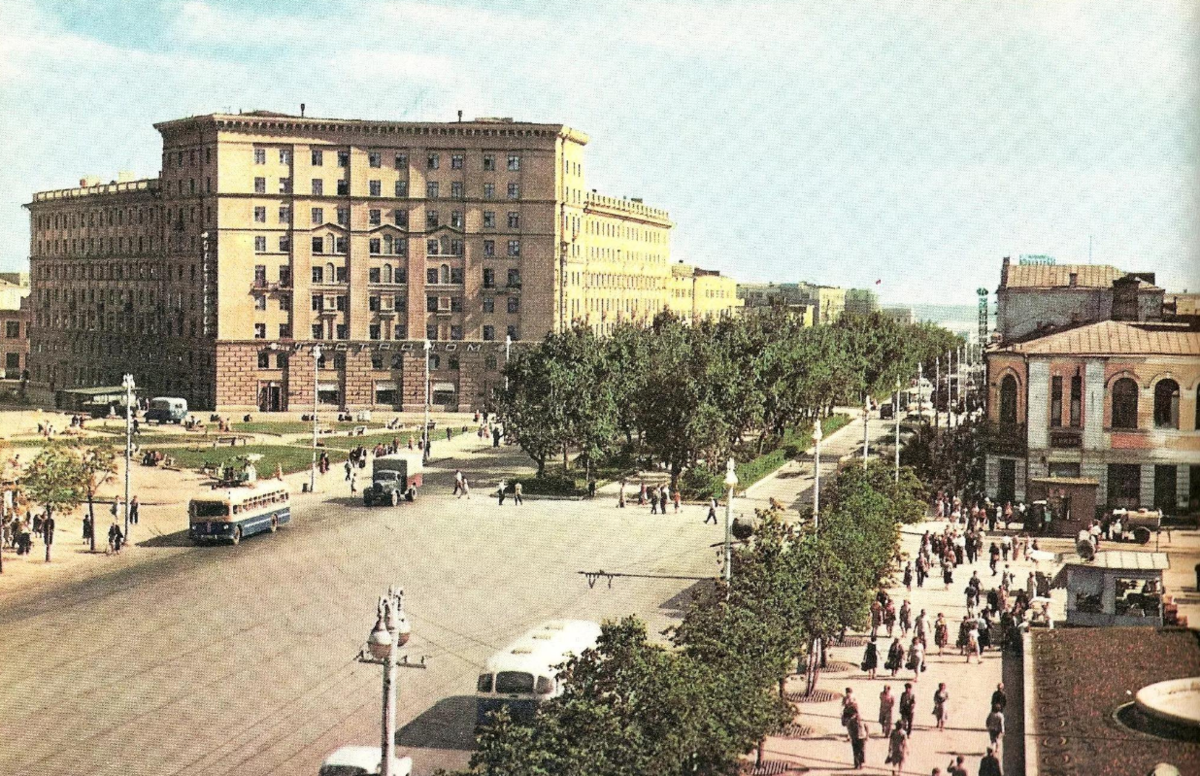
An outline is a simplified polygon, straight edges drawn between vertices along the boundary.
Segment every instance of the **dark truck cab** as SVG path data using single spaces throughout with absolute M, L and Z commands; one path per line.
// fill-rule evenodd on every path
M 380 457 L 373 459 L 372 483 L 363 490 L 364 505 L 387 504 L 398 505 L 401 500 L 413 501 L 422 482 L 422 465 L 420 453 L 399 453 Z

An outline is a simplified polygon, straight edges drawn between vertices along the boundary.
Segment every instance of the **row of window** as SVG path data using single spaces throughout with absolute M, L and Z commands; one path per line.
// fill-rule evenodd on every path
M 368 239 L 368 254 L 373 255 L 408 256 L 408 239 L 385 235 Z M 343 255 L 348 253 L 349 237 L 340 235 L 311 236 L 311 250 L 313 254 L 334 254 Z M 445 237 L 426 239 L 426 256 L 464 256 L 465 243 L 462 239 Z M 292 244 L 290 235 L 281 235 L 275 238 L 279 253 L 290 253 Z M 521 258 L 521 240 L 507 240 L 507 257 Z M 268 236 L 258 235 L 254 237 L 255 253 L 266 253 L 269 249 Z M 481 254 L 485 257 L 496 257 L 496 244 L 494 240 L 483 240 Z
M 392 214 L 392 224 L 406 231 L 409 227 L 409 211 L 405 209 L 395 209 Z M 318 226 L 327 224 L 324 207 L 312 207 L 310 213 L 311 225 Z M 426 214 L 425 226 L 430 230 L 439 228 L 442 224 L 439 212 L 435 210 L 428 210 Z M 336 207 L 335 220 L 338 225 L 350 227 L 350 209 L 346 207 Z M 463 211 L 455 210 L 450 213 L 448 224 L 451 228 L 465 229 Z M 379 209 L 369 209 L 368 214 L 368 222 L 370 226 L 381 226 L 383 222 L 383 212 Z M 506 226 L 510 229 L 520 229 L 521 220 L 519 211 L 508 211 Z M 483 211 L 483 228 L 496 228 L 496 211 Z M 291 223 L 291 207 L 285 205 L 279 207 L 279 223 L 287 225 Z M 267 223 L 267 210 L 265 206 L 255 206 L 254 211 L 254 222 L 259 223 Z
M 425 199 L 436 200 L 442 198 L 442 190 L 438 181 L 426 182 Z M 465 199 L 465 191 L 463 182 L 455 181 L 450 184 L 449 199 Z M 383 185 L 381 180 L 372 179 L 368 181 L 368 197 L 383 197 Z M 409 198 L 408 181 L 395 181 L 394 186 L 394 198 Z M 508 200 L 520 200 L 520 183 L 510 181 L 506 186 L 506 195 Z M 288 195 L 293 193 L 292 178 L 278 178 L 278 193 Z M 324 179 L 314 178 L 311 182 L 311 196 L 324 196 Z M 487 182 L 482 185 L 482 199 L 489 200 L 496 198 L 495 183 Z M 336 183 L 336 196 L 350 196 L 349 181 L 340 178 Z M 254 177 L 254 193 L 266 194 L 268 185 L 266 177 Z
M 441 152 L 429 152 L 426 156 L 426 168 L 432 170 L 440 169 L 443 155 Z M 379 168 L 383 167 L 383 151 L 369 151 L 367 155 L 369 168 Z M 481 159 L 483 171 L 496 171 L 496 158 L 495 153 L 483 153 Z M 406 171 L 409 166 L 408 153 L 394 153 L 393 158 L 395 169 Z M 465 153 L 449 153 L 450 169 L 463 169 L 465 165 Z M 521 155 L 517 153 L 508 153 L 506 167 L 510 171 L 519 171 L 521 167 Z M 312 166 L 324 166 L 324 149 L 311 149 L 310 161 Z M 336 150 L 337 167 L 349 168 L 350 151 L 346 150 Z M 292 150 L 287 148 L 277 148 L 279 164 L 292 165 Z M 267 148 L 254 148 L 254 164 L 262 165 L 267 163 Z
M 327 326 L 323 322 L 311 325 L 312 340 L 325 340 L 330 338 Z M 384 341 L 384 328 L 379 324 L 370 324 L 368 328 L 368 339 L 375 341 Z M 388 332 L 392 340 L 408 340 L 407 327 L 402 324 L 397 324 Z M 333 339 L 342 340 L 348 339 L 349 327 L 345 324 L 336 324 L 332 330 Z M 448 333 L 451 341 L 464 341 L 463 327 L 458 324 L 450 324 Z M 482 327 L 482 341 L 496 341 L 496 326 L 488 324 Z M 431 341 L 439 341 L 440 330 L 438 324 L 428 324 L 426 330 L 426 338 Z M 267 338 L 267 323 L 255 323 L 254 328 L 254 339 L 264 340 Z M 290 324 L 278 324 L 279 339 L 291 339 L 292 333 Z M 506 326 L 506 337 L 519 341 L 519 328 L 515 324 Z
M 1133 378 L 1123 377 L 1114 382 L 1111 388 L 1110 428 L 1114 430 L 1134 430 L 1138 428 L 1139 403 L 1141 388 Z M 1152 420 L 1155 429 L 1180 429 L 1180 386 L 1174 379 L 1166 378 L 1155 384 Z M 1001 381 L 999 418 L 1002 424 L 1017 424 L 1017 379 L 1007 374 Z M 1068 421 L 1069 427 L 1080 428 L 1082 421 L 1082 377 L 1070 377 Z M 1061 427 L 1063 419 L 1064 385 L 1062 377 L 1054 376 L 1051 381 L 1050 427 Z M 1200 387 L 1197 391 L 1197 414 L 1195 428 L 1200 430 Z

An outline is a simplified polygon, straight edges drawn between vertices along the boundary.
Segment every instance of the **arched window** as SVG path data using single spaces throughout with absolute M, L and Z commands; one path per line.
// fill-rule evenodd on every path
M 334 265 L 331 263 L 326 263 L 326 282 L 333 283 L 336 277 Z
M 1154 395 L 1154 424 L 1156 428 L 1179 428 L 1179 412 L 1180 390 L 1178 383 L 1171 379 L 1163 379 L 1156 384 Z
M 1118 380 L 1112 386 L 1112 397 L 1111 428 L 1116 429 L 1137 429 L 1138 397 L 1139 389 L 1137 384 L 1133 379 L 1125 377 Z
M 443 284 L 450 284 L 451 280 L 450 275 L 450 270 L 449 265 L 443 264 L 440 267 L 440 282 Z
M 392 283 L 392 266 L 389 264 L 384 264 L 383 269 L 383 282 L 388 284 Z
M 1001 380 L 1000 395 L 1000 423 L 1005 424 L 1017 424 L 1017 382 L 1014 376 L 1008 375 Z

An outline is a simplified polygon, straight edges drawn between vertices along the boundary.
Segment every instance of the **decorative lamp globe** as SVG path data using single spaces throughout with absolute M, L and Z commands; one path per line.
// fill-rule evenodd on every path
M 392 636 L 388 629 L 383 616 L 380 617 L 377 622 L 367 640 L 367 646 L 372 656 L 378 660 L 386 660 L 389 656 L 393 640 Z
M 732 488 L 736 486 L 739 481 L 735 471 L 735 462 L 733 458 L 728 459 L 726 475 L 725 474 L 724 483 L 727 488 Z
M 389 627 L 396 640 L 397 646 L 404 646 L 409 640 L 411 633 L 411 626 L 406 616 L 402 611 L 397 614 L 394 610 L 389 620 Z

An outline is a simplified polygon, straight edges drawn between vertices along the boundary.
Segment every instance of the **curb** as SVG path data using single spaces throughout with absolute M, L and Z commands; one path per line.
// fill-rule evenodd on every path
M 1033 668 L 1032 632 L 1026 631 L 1022 636 L 1022 670 L 1023 676 L 1022 699 L 1024 728 L 1022 757 L 1027 773 L 1037 773 L 1039 763 L 1039 747 L 1034 700 L 1036 696 L 1035 678 Z
M 751 485 L 742 492 L 742 496 L 753 498 L 754 496 L 752 492 L 757 487 L 775 479 L 781 471 L 794 462 L 798 462 L 800 458 L 794 458 L 789 460 Z M 851 417 L 850 421 L 845 424 L 840 428 L 823 438 L 823 443 L 827 443 L 835 437 L 850 428 L 858 418 Z M 802 451 L 802 455 L 805 455 L 811 458 L 815 449 L 815 444 L 814 444 Z M 841 463 L 841 457 L 837 460 Z

